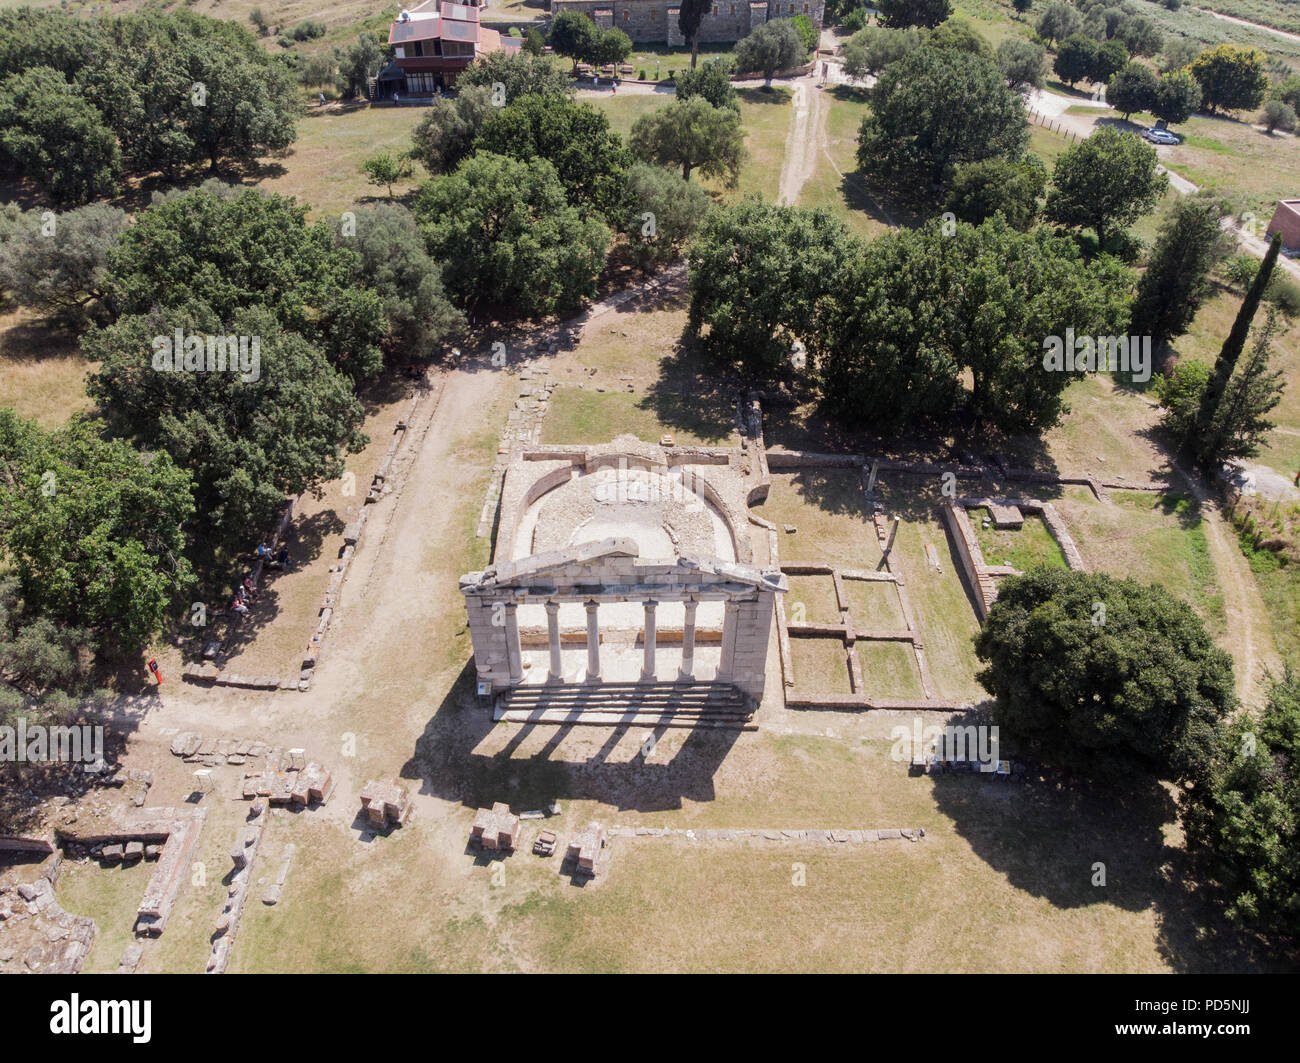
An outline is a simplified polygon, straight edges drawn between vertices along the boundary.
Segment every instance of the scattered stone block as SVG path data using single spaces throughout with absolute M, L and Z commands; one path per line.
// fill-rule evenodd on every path
M 138 840 L 133 840 L 125 843 L 123 858 L 125 862 L 134 862 L 143 858 L 145 846 L 143 842 Z
M 391 826 L 402 826 L 410 816 L 411 804 L 408 791 L 394 779 L 368 781 L 361 791 L 360 797 L 363 810 L 372 825 L 379 829 Z

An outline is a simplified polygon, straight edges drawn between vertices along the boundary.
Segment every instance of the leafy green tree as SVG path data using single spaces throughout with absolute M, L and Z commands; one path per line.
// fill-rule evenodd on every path
M 616 67 L 625 60 L 632 50 L 632 41 L 625 32 L 617 28 L 612 28 L 601 33 L 597 39 L 594 52 L 594 60 L 601 65 L 612 65 Z
M 526 162 L 539 157 L 552 163 L 571 203 L 585 213 L 592 209 L 612 223 L 626 213 L 626 179 L 631 157 L 620 137 L 610 129 L 606 114 L 587 103 L 526 95 L 504 108 L 494 108 L 485 118 L 473 150 L 490 152 Z
M 805 50 L 805 54 L 814 54 L 818 48 L 819 36 L 817 28 L 806 14 L 799 14 L 789 19 L 802 40 Z
M 551 163 L 541 158 L 526 163 L 488 152 L 480 152 L 465 161 L 454 173 L 429 180 L 418 195 L 414 210 L 431 256 L 455 266 L 447 269 L 444 280 L 452 294 L 467 306 L 507 306 L 531 318 L 574 311 L 584 299 L 594 296 L 609 240 L 609 232 L 599 220 L 584 216 L 566 201 L 564 187 Z
M 1296 111 L 1300 112 L 1300 73 L 1291 73 L 1275 84 L 1270 92 L 1270 98 L 1277 100 L 1292 107 Z
M 526 53 L 503 52 L 490 53 L 477 57 L 457 79 L 457 89 L 462 92 L 465 88 L 479 86 L 491 89 L 498 84 L 504 87 L 504 105 L 526 95 L 537 95 L 559 98 L 572 94 L 574 90 L 571 78 L 544 56 L 536 56 Z
M 992 720 L 1030 754 L 1056 767 L 1100 777 L 1141 773 L 1157 779 L 1182 780 L 1199 772 L 1210 755 L 1215 727 L 1235 706 L 1231 658 L 1216 646 L 1192 608 L 1162 588 L 1102 574 L 1044 567 L 1004 580 L 975 643 L 977 656 L 985 665 L 976 678 L 994 698 Z
M 1077 9 L 1062 0 L 1052 0 L 1037 20 L 1036 29 L 1038 36 L 1055 46 L 1082 30 L 1082 18 Z
M 1122 41 L 1131 55 L 1138 56 L 1154 56 L 1160 52 L 1164 44 L 1164 36 L 1153 22 L 1141 15 L 1130 15 L 1124 17 L 1119 23 L 1115 36 Z
M 921 48 L 884 69 L 873 92 L 872 113 L 863 121 L 859 133 L 858 163 L 866 175 L 922 199 L 960 164 L 1000 156 L 1018 160 L 1029 140 L 1028 125 L 1020 99 L 1007 85 L 995 63 L 968 53 Z
M 1047 217 L 1061 225 L 1093 227 L 1102 246 L 1113 230 L 1126 228 L 1143 215 L 1152 211 L 1168 186 L 1167 176 L 1157 172 L 1158 160 L 1156 151 L 1133 134 L 1118 131 L 1112 127 L 1102 127 L 1085 140 L 1070 147 L 1058 157 L 1046 206 Z
M 27 607 L 57 624 L 91 628 L 104 643 L 137 648 L 162 626 L 168 606 L 195 581 L 183 553 L 185 538 L 183 528 L 195 509 L 190 476 L 165 451 L 144 456 L 121 440 L 104 440 L 95 421 L 79 418 L 47 437 L 34 426 L 21 424 L 11 410 L 0 408 L 0 451 L 8 474 L 0 478 L 0 550 L 16 575 Z
M 1106 102 L 1128 120 L 1132 113 L 1149 110 L 1154 106 L 1159 80 L 1148 66 L 1131 61 L 1124 69 L 1111 76 L 1106 88 Z
M 1053 64 L 1053 70 L 1061 80 L 1073 87 L 1076 83 L 1089 77 L 1098 64 L 1099 43 L 1082 32 L 1076 32 L 1064 40 L 1058 48 L 1058 52 Z
M 1211 880 L 1221 888 L 1229 918 L 1274 938 L 1293 941 L 1300 937 L 1300 755 L 1300 679 L 1289 668 L 1270 684 L 1265 705 L 1258 711 L 1241 713 L 1226 723 L 1216 735 L 1208 767 L 1195 786 L 1185 789 L 1180 796 L 1180 816 L 1188 849 L 1203 863 Z
M 440 265 L 428 253 L 413 213 L 398 204 L 381 203 L 357 210 L 352 226 L 337 225 L 335 232 L 336 243 L 356 253 L 352 284 L 373 290 L 381 300 L 388 327 L 387 346 L 418 357 L 427 357 L 442 343 L 460 335 L 465 326 L 464 315 L 452 305 L 445 292 Z
M 678 73 L 675 79 L 675 94 L 678 99 L 685 100 L 698 96 L 703 98 L 715 107 L 724 107 L 740 111 L 735 90 L 730 81 L 732 62 L 730 57 L 724 56 L 707 60 L 703 65 Z
M 120 209 L 94 203 L 56 216 L 29 212 L 0 245 L 0 285 L 20 304 L 33 308 L 57 323 L 78 326 L 98 310 L 108 253 L 128 226 L 127 216 Z
M 28 6 L 9 8 L 0 12 L 0 79 L 38 67 L 51 67 L 71 79 L 85 66 L 102 61 L 105 54 L 104 20 L 71 17 L 63 11 Z
M 1199 55 L 1202 49 L 1198 44 L 1185 37 L 1171 35 L 1166 38 L 1158 66 L 1161 73 L 1165 74 L 1184 69 Z
M 1138 286 L 1130 317 L 1130 335 L 1150 335 L 1153 347 L 1158 350 L 1172 339 L 1185 333 L 1203 302 L 1214 289 L 1209 274 L 1232 250 L 1232 238 L 1221 228 L 1226 212 L 1224 204 L 1212 196 L 1197 195 L 1179 198 L 1163 222 Z
M 388 197 L 393 198 L 393 184 L 412 176 L 412 163 L 409 155 L 402 153 L 393 153 L 385 150 L 376 153 L 363 161 L 362 168 L 370 184 L 386 186 Z
M 383 364 L 378 342 L 383 334 L 383 315 L 378 296 L 352 286 L 353 253 L 336 247 L 326 222 L 306 223 L 307 208 L 289 199 L 249 189 L 230 199 L 202 189 L 163 201 L 143 212 L 110 253 L 103 285 L 106 305 L 117 315 L 148 314 L 156 308 L 205 307 L 221 321 L 229 321 L 239 309 L 259 305 L 269 308 L 287 331 L 297 332 L 328 353 L 339 368 L 356 381 L 375 376 Z
M 1032 8 L 1033 4 L 1033 0 L 1012 0 L 1012 5 L 1015 10 L 1022 14 L 1028 13 Z
M 1295 131 L 1297 121 L 1297 117 L 1295 109 L 1281 100 L 1268 100 L 1265 104 L 1264 110 L 1261 116 L 1261 123 L 1265 125 L 1267 132 L 1271 134 L 1280 129 L 1287 132 Z
M 122 164 L 116 138 L 95 106 L 69 85 L 61 73 L 49 67 L 39 67 L 12 75 L 0 84 L 0 158 L 35 180 L 55 202 L 77 205 L 114 193 L 119 186 Z
M 882 26 L 867 26 L 855 32 L 841 48 L 844 70 L 849 77 L 857 79 L 876 75 L 886 67 L 921 46 L 920 33 L 913 27 L 902 29 L 892 29 Z
M 1223 440 L 1215 437 L 1214 426 L 1222 400 L 1245 345 L 1254 316 L 1269 284 L 1281 246 L 1281 233 L 1274 235 L 1262 264 L 1252 281 L 1230 331 L 1216 360 L 1210 382 L 1203 393 L 1194 431 L 1185 442 L 1196 457 L 1198 466 L 1205 472 L 1211 471 L 1216 465 Z
M 1201 86 L 1203 104 L 1212 114 L 1219 110 L 1246 110 L 1260 107 L 1268 88 L 1266 58 L 1257 50 L 1237 47 L 1224 43 L 1202 53 L 1186 67 Z
M 283 507 L 285 495 L 315 490 L 343 473 L 344 454 L 359 452 L 367 442 L 360 429 L 364 414 L 347 377 L 335 369 L 325 351 L 295 332 L 284 331 L 266 306 L 242 307 L 225 319 L 201 306 L 126 315 L 106 329 L 93 329 L 82 342 L 85 355 L 101 364 L 87 388 L 114 433 L 148 450 L 167 454 L 193 476 L 197 519 L 195 537 L 210 544 L 238 542 L 271 524 Z M 248 372 L 167 367 L 161 357 L 179 330 L 184 337 L 230 336 L 247 338 L 250 357 L 256 338 L 258 356 Z
M 678 20 L 679 29 L 684 39 L 691 44 L 691 71 L 695 70 L 697 66 L 699 32 L 703 18 L 711 8 L 712 0 L 683 0 L 679 3 Z
M 972 23 L 962 18 L 952 17 L 933 30 L 923 31 L 926 45 L 932 48 L 943 50 L 957 50 L 980 56 L 991 61 L 996 61 L 996 54 L 983 36 Z
M 789 19 L 776 19 L 761 24 L 737 43 L 734 53 L 737 69 L 741 71 L 762 71 L 765 81 L 765 85 L 769 87 L 775 73 L 795 67 L 804 61 L 808 53 L 803 41 Z
M 631 259 L 647 274 L 679 257 L 685 246 L 703 223 L 713 205 L 712 199 L 699 185 L 684 180 L 675 171 L 640 161 L 631 167 L 628 178 L 630 210 L 623 228 L 627 235 Z
M 523 51 L 533 56 L 540 56 L 544 54 L 545 40 L 537 29 L 533 27 L 529 27 L 524 35 Z
M 1180 361 L 1166 374 L 1155 378 L 1156 394 L 1165 411 L 1161 422 L 1176 441 L 1185 439 L 1194 424 L 1202 395 L 1210 377 L 1211 367 L 1205 363 L 1197 361 Z
M 741 365 L 751 372 L 770 375 L 785 365 L 797 340 L 815 355 L 814 343 L 821 317 L 839 291 L 839 281 L 854 254 L 856 245 L 841 222 L 824 211 L 773 205 L 752 198 L 714 212 L 688 250 L 690 301 L 687 334 L 698 339 L 704 350 L 721 361 Z
M 484 86 L 462 86 L 454 100 L 446 97 L 435 98 L 412 134 L 411 157 L 422 164 L 432 174 L 437 175 L 454 169 L 470 152 L 484 121 L 493 112 L 491 88 Z
M 1094 82 L 1106 82 L 1117 72 L 1123 69 L 1129 62 L 1130 57 L 1127 48 L 1120 40 L 1103 42 L 1097 49 L 1092 63 L 1087 72 L 1087 77 Z
M 344 97 L 350 99 L 364 95 L 368 86 L 369 79 L 378 73 L 383 63 L 384 55 L 384 46 L 375 34 L 363 31 L 358 38 L 343 54 L 339 67 L 339 73 Z
M 1163 76 L 1156 85 L 1155 97 L 1149 109 L 1156 117 L 1164 120 L 1169 124 L 1176 124 L 1184 122 L 1200 108 L 1202 98 L 1200 85 L 1192 75 L 1184 70 L 1177 70 Z
M 747 155 L 738 112 L 729 108 L 712 106 L 704 97 L 697 96 L 684 100 L 676 100 L 637 119 L 631 129 L 630 144 L 632 153 L 637 159 L 669 167 L 681 167 L 683 179 L 689 180 L 692 173 L 697 169 L 706 176 L 722 179 L 730 188 L 736 185 L 741 167 Z
M 1071 322 L 1082 335 L 1115 335 L 1126 319 L 1129 273 L 1107 255 L 1085 264 L 1074 242 L 1040 226 L 1021 235 L 996 216 L 979 226 L 931 222 L 919 230 L 899 230 L 871 240 L 840 285 L 841 293 L 826 321 L 821 384 L 828 411 L 852 424 L 870 424 L 873 431 L 888 433 L 928 419 L 948 426 L 958 414 L 1009 433 L 1041 430 L 1053 426 L 1067 409 L 1062 394 L 1077 374 L 1047 368 L 1044 358 L 1044 336 L 1060 335 L 1061 322 Z M 968 392 L 961 381 L 965 375 L 972 381 Z
M 548 37 L 548 42 L 555 53 L 571 59 L 575 70 L 579 62 L 593 61 L 600 30 L 590 18 L 581 12 L 564 10 L 560 12 L 553 18 Z
M 1019 37 L 1009 37 L 999 44 L 996 55 L 999 67 L 1009 87 L 1015 91 L 1031 89 L 1040 89 L 1044 86 L 1047 71 L 1046 52 L 1042 45 Z
M 1039 207 L 1039 198 L 1044 194 L 1047 178 L 1046 168 L 1035 155 L 1018 162 L 997 158 L 959 165 L 955 170 L 944 207 L 960 220 L 975 225 L 1000 212 L 1011 227 L 1023 233 L 1035 222 Z
M 939 27 L 952 13 L 950 0 L 878 0 L 876 5 L 883 25 L 893 28 L 904 28 L 913 26 L 931 28 Z

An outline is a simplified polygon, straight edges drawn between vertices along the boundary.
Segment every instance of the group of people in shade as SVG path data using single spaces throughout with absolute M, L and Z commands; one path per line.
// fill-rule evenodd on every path
M 231 612 L 238 616 L 246 615 L 249 611 L 249 606 L 256 598 L 259 593 L 250 573 L 237 588 L 230 606 Z M 289 553 L 286 545 L 281 544 L 278 550 L 274 552 L 263 542 L 256 548 L 256 557 L 270 569 L 287 569 L 289 562 Z

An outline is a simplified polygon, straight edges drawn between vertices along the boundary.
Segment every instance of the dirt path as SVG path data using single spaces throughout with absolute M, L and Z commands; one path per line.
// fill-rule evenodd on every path
M 792 205 L 797 203 L 801 189 L 811 175 L 816 164 L 818 146 L 825 137 L 825 121 L 827 105 L 823 95 L 816 87 L 815 75 L 809 75 L 793 82 L 793 113 L 787 138 L 777 200 L 779 204 Z
M 1217 19 L 1233 23 L 1254 29 L 1293 41 L 1300 42 L 1300 34 L 1296 34 L 1259 23 L 1253 22 L 1207 9 L 1198 7 L 1195 10 L 1208 14 Z

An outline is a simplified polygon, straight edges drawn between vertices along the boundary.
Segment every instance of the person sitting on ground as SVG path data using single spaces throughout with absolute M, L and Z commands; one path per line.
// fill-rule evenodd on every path
M 272 553 L 264 542 L 260 542 L 256 550 L 256 555 L 258 559 L 265 560 L 269 559 Z
M 237 596 L 232 602 L 230 608 L 232 612 L 241 615 L 246 615 L 248 612 L 248 606 Z
M 250 598 L 256 598 L 258 592 L 250 577 L 245 577 L 242 586 L 246 594 Z

